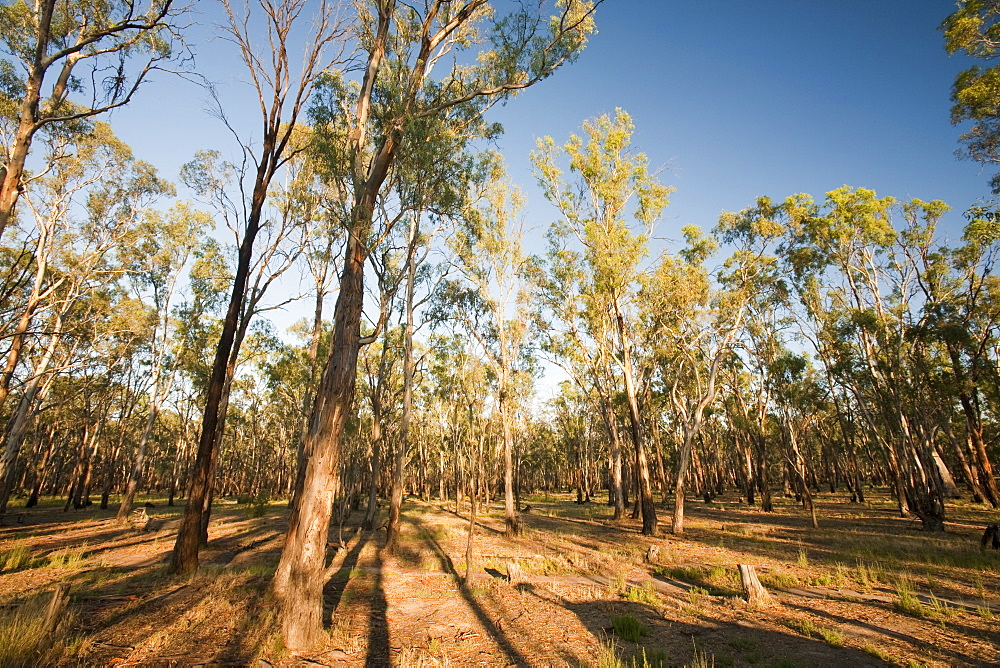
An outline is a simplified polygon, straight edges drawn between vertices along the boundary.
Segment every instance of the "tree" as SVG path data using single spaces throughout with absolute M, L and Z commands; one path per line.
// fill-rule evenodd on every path
M 951 96 L 952 103 L 951 118 L 953 124 L 971 122 L 972 126 L 959 137 L 965 148 L 961 155 L 992 166 L 1000 162 L 1000 94 L 1000 64 L 988 67 L 974 66 L 960 73 L 953 84 Z M 959 0 L 956 10 L 940 25 L 945 37 L 945 47 L 950 55 L 961 51 L 974 58 L 986 61 L 996 60 L 1000 54 L 1000 0 Z M 994 193 L 1000 193 L 1000 173 L 991 177 L 990 184 Z
M 383 188 L 401 152 L 405 153 L 416 128 L 429 127 L 437 134 L 452 131 L 480 118 L 485 108 L 549 76 L 560 65 L 573 58 L 593 30 L 592 3 L 568 0 L 557 5 L 557 15 L 550 20 L 523 10 L 495 19 L 493 5 L 485 0 L 472 0 L 460 4 L 439 0 L 427 3 L 420 9 L 390 0 L 359 5 L 359 41 L 366 55 L 362 78 L 350 105 L 327 111 L 327 120 L 345 125 L 350 139 L 346 154 L 353 185 L 352 207 L 334 317 L 333 346 L 322 375 L 313 408 L 306 448 L 308 455 L 303 486 L 293 510 L 283 552 L 274 581 L 274 591 L 282 602 L 280 615 L 285 643 L 293 651 L 315 645 L 321 633 L 322 581 L 331 504 L 344 428 L 353 399 L 358 355 L 362 341 L 360 326 L 363 307 L 365 265 L 373 244 L 373 216 L 382 202 Z M 437 81 L 430 76 L 447 63 L 453 64 Z
M 127 522 L 134 498 L 141 480 L 148 445 L 156 419 L 164 400 L 171 390 L 177 369 L 175 360 L 168 360 L 167 355 L 171 339 L 171 317 L 172 299 L 179 280 L 198 239 L 210 222 L 207 213 L 191 210 L 186 204 L 177 204 L 165 215 L 152 211 L 138 227 L 134 240 L 122 254 L 125 266 L 135 291 L 141 295 L 147 292 L 155 314 L 156 321 L 149 347 L 150 360 L 148 414 L 137 448 L 133 465 L 117 516 L 119 522 Z
M 134 159 L 129 147 L 118 140 L 106 124 L 97 123 L 93 132 L 78 138 L 25 200 L 35 220 L 35 232 L 29 236 L 33 256 L 34 274 L 26 302 L 13 333 L 0 388 L 0 401 L 7 399 L 29 337 L 37 337 L 36 355 L 23 379 L 19 403 L 8 420 L 3 454 L 0 458 L 0 483 L 5 485 L 5 495 L 0 501 L 0 512 L 6 505 L 14 468 L 30 416 L 47 389 L 60 358 L 69 366 L 73 351 L 102 336 L 92 321 L 106 317 L 108 303 L 114 299 L 119 271 L 116 257 L 153 200 L 172 191 L 172 185 L 159 179 L 151 165 Z M 60 348 L 67 337 L 70 342 L 69 351 Z
M 159 69 L 175 55 L 180 44 L 180 29 L 177 22 L 183 10 L 170 0 L 92 2 L 47 0 L 31 3 L 18 0 L 0 5 L 0 44 L 8 57 L 0 61 L 0 137 L 5 153 L 0 176 L 0 236 L 10 224 L 16 203 L 27 184 L 25 168 L 34 136 L 44 129 L 54 132 L 73 132 L 73 124 L 127 104 L 151 73 Z M 80 102 L 69 99 L 72 93 L 82 93 L 90 99 Z M 89 73 L 81 75 L 80 70 L 89 66 Z
M 442 296 L 451 308 L 453 318 L 461 322 L 471 339 L 477 343 L 483 357 L 496 378 L 497 390 L 496 406 L 501 428 L 504 481 L 505 532 L 508 537 L 517 536 L 521 530 L 515 499 L 514 458 L 514 416 L 518 403 L 516 376 L 530 370 L 527 346 L 527 291 L 525 283 L 525 271 L 528 259 L 523 250 L 523 222 L 518 219 L 524 198 L 504 180 L 505 176 L 498 166 L 485 186 L 481 203 L 467 212 L 450 242 L 463 281 L 448 284 Z
M 585 137 L 574 136 L 558 151 L 552 138 L 541 139 L 533 158 L 546 198 L 559 209 L 562 219 L 557 225 L 557 234 L 576 238 L 583 247 L 582 259 L 593 277 L 588 296 L 599 310 L 610 315 L 615 338 L 614 362 L 623 377 L 641 506 L 644 535 L 656 535 L 658 531 L 638 402 L 633 345 L 635 298 L 641 271 L 640 264 L 648 252 L 648 241 L 652 226 L 667 203 L 670 189 L 660 184 L 648 166 L 648 158 L 631 147 L 632 123 L 628 114 L 619 108 L 613 120 L 608 114 L 584 123 Z M 568 158 L 570 172 L 579 175 L 572 184 L 564 181 L 558 162 L 562 153 Z M 640 227 L 640 232 L 634 234 L 627 221 L 631 216 Z
M 319 5 L 312 30 L 305 45 L 301 72 L 292 72 L 288 40 L 307 3 L 303 0 L 261 0 L 260 7 L 269 53 L 259 52 L 254 32 L 257 28 L 248 5 L 245 16 L 227 0 L 223 1 L 228 21 L 223 30 L 238 48 L 259 100 L 263 126 L 262 141 L 257 155 L 244 145 L 244 165 L 251 161 L 254 167 L 248 193 L 242 191 L 245 184 L 239 181 L 243 200 L 237 210 L 242 215 L 232 223 L 239 226 L 237 259 L 228 306 L 219 339 L 207 388 L 200 436 L 188 500 L 171 559 L 173 572 L 184 573 L 197 568 L 199 544 L 203 534 L 205 505 L 210 495 L 212 465 L 225 419 L 225 393 L 239 351 L 238 334 L 249 326 L 246 299 L 258 236 L 266 225 L 263 215 L 272 181 L 298 149 L 293 140 L 297 122 L 318 77 L 332 62 L 325 54 L 330 45 L 338 45 L 341 32 L 334 9 L 324 0 Z M 203 192 L 217 192 L 212 172 L 197 169 L 193 175 L 203 187 Z

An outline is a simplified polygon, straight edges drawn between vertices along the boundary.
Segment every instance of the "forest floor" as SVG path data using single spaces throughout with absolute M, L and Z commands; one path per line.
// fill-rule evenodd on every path
M 711 504 L 689 502 L 684 536 L 642 537 L 636 520 L 612 523 L 610 509 L 602 504 L 574 504 L 567 494 L 529 498 L 522 538 L 505 540 L 501 510 L 491 505 L 476 533 L 471 581 L 464 581 L 468 507 L 456 513 L 454 503 L 406 501 L 399 555 L 382 554 L 385 531 L 359 532 L 359 512 L 346 519 L 343 548 L 333 554 L 326 594 L 327 644 L 306 656 L 288 656 L 275 632 L 274 609 L 265 592 L 279 556 L 287 514 L 285 505 L 247 506 L 218 502 L 198 574 L 191 577 L 170 576 L 166 568 L 181 510 L 153 501 L 151 531 L 116 525 L 113 510 L 64 511 L 54 503 L 29 510 L 10 509 L 0 533 L 0 665 L 17 665 L 18 643 L 28 645 L 50 590 L 60 581 L 71 584 L 71 603 L 57 643 L 43 656 L 21 655 L 21 664 L 148 666 L 235 665 L 272 666 L 613 666 L 645 665 L 758 666 L 999 665 L 1000 661 L 1000 552 L 978 547 L 984 524 L 999 521 L 997 513 L 966 505 L 951 506 L 945 534 L 924 533 L 915 522 L 899 518 L 885 496 L 865 504 L 848 504 L 839 495 L 821 494 L 817 499 L 820 529 L 812 529 L 808 515 L 790 499 L 779 499 L 773 514 L 722 498 Z M 775 603 L 758 609 L 743 602 L 736 564 L 753 564 Z M 505 577 L 512 561 L 524 572 L 524 580 L 512 585 Z M 650 562 L 646 557 L 652 544 L 660 551 Z

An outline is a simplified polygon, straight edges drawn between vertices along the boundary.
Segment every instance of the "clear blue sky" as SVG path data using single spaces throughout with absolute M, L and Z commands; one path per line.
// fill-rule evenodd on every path
M 674 0 L 607 0 L 597 11 L 598 33 L 577 62 L 492 113 L 508 129 L 499 142 L 513 177 L 528 196 L 528 224 L 544 228 L 555 215 L 536 190 L 528 156 L 537 137 L 548 135 L 563 143 L 584 119 L 622 107 L 631 114 L 636 126 L 635 141 L 656 165 L 668 166 L 662 179 L 677 189 L 658 229 L 659 236 L 677 240 L 682 224 L 712 227 L 721 211 L 741 209 L 761 194 L 777 198 L 804 191 L 821 200 L 825 192 L 846 184 L 901 198 L 943 199 L 957 210 L 945 219 L 945 232 L 956 240 L 963 222 L 960 212 L 989 192 L 978 164 L 955 159 L 959 130 L 949 124 L 949 89 L 956 73 L 969 63 L 946 55 L 938 25 L 954 7 L 952 0 Z M 202 90 L 162 76 L 140 93 L 137 102 L 111 119 L 122 138 L 133 145 L 138 156 L 159 166 L 167 177 L 176 178 L 176 168 L 203 147 L 234 153 L 234 142 L 218 121 L 203 112 Z M 203 40 L 212 30 L 193 32 L 201 67 L 218 82 L 234 125 L 259 138 L 259 124 L 252 98 L 239 96 L 242 71 L 231 45 Z
M 501 144 L 516 179 L 525 185 L 532 183 L 527 155 L 536 136 L 549 135 L 561 143 L 584 119 L 622 107 L 632 115 L 636 128 L 635 140 L 655 164 L 670 166 L 663 178 L 677 189 L 658 229 L 662 237 L 678 238 L 681 225 L 692 223 L 710 229 L 722 210 L 739 210 L 761 194 L 777 198 L 804 191 L 821 200 L 825 192 L 845 184 L 900 198 L 943 199 L 958 211 L 945 220 L 949 237 L 956 238 L 963 223 L 960 213 L 989 191 L 978 164 L 955 159 L 959 130 L 949 123 L 949 92 L 956 73 L 968 66 L 967 61 L 946 56 L 938 26 L 954 7 L 952 0 L 733 0 L 666 2 L 608 0 L 598 10 L 599 33 L 577 63 L 512 102 L 497 115 L 509 130 Z M 551 215 L 533 195 L 530 214 L 545 222 Z

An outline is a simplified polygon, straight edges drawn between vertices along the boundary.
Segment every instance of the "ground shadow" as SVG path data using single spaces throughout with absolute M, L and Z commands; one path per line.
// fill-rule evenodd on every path
M 424 531 L 420 535 L 428 546 L 439 563 L 442 570 L 454 577 L 462 597 L 481 625 L 505 654 L 509 662 L 515 665 L 522 666 L 530 665 L 527 658 L 516 648 L 506 633 L 490 617 L 476 599 L 471 584 L 458 574 L 451 559 L 437 540 L 433 537 L 429 531 Z

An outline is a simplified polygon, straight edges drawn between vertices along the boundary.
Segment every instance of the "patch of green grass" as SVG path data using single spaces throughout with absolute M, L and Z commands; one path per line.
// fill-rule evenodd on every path
M 925 612 L 924 607 L 915 593 L 908 578 L 905 575 L 898 578 L 895 586 L 897 598 L 894 608 L 898 611 L 918 617 L 925 617 Z
M 730 646 L 739 651 L 747 651 L 755 649 L 757 644 L 755 639 L 749 636 L 740 636 L 729 641 Z
M 648 635 L 649 631 L 645 624 L 632 614 L 624 614 L 612 616 L 612 625 L 617 636 L 629 642 L 637 642 L 640 638 Z
M 931 618 L 939 620 L 943 626 L 945 618 L 951 617 L 957 613 L 957 610 L 945 601 L 939 599 L 932 593 L 928 604 L 925 609 L 925 614 Z
M 759 574 L 759 579 L 765 587 L 788 588 L 798 586 L 800 582 L 798 577 L 792 574 L 773 572 Z
M 844 643 L 844 634 L 833 629 L 825 628 L 819 628 L 819 633 L 825 642 L 830 645 L 836 647 L 841 647 Z
M 436 525 L 423 526 L 420 530 L 420 537 L 426 540 L 430 539 L 437 542 L 450 539 L 452 536 L 448 528 L 442 525 L 434 524 Z
M 68 547 L 51 553 L 47 556 L 47 567 L 59 569 L 79 569 L 84 567 L 86 562 L 85 551 L 85 546 L 77 550 L 70 550 Z
M 652 649 L 640 648 L 639 652 L 633 656 L 627 664 L 624 664 L 624 668 L 665 668 L 670 665 L 667 660 L 667 656 L 665 651 L 661 649 Z
M 0 553 L 0 571 L 14 571 L 28 566 L 31 562 L 30 551 L 24 543 L 14 543 L 11 547 Z
M 614 642 L 604 641 L 601 642 L 597 651 L 597 659 L 596 668 L 625 668 L 624 664 L 618 655 Z
M 625 595 L 626 599 L 632 602 L 646 603 L 655 606 L 660 605 L 661 601 L 653 586 L 652 582 L 646 580 L 641 587 L 629 587 Z
M 49 597 L 39 595 L 14 609 L 0 610 L 0 666 L 11 666 L 55 665 L 63 651 L 62 630 L 71 627 L 74 615 L 71 613 L 65 614 L 55 632 L 45 629 L 43 624 Z
M 797 668 L 799 664 L 798 664 L 793 660 L 789 658 L 783 658 L 775 661 L 771 664 L 772 668 Z
M 793 630 L 808 638 L 812 638 L 817 632 L 817 628 L 811 619 L 805 619 L 801 620 L 795 620 L 787 622 L 787 626 Z
M 874 657 L 888 663 L 895 663 L 893 655 L 882 648 L 871 644 L 865 644 L 862 648 L 862 650 Z
M 608 586 L 609 592 L 613 595 L 618 596 L 622 596 L 626 594 L 629 588 L 624 575 L 621 571 L 617 571 L 609 581 Z

